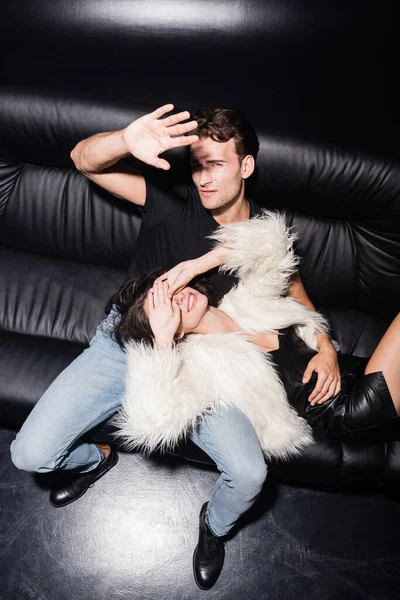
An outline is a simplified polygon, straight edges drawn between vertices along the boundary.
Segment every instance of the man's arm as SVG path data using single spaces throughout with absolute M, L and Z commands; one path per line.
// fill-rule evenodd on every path
M 168 104 L 136 120 L 124 129 L 115 131 L 96 134 L 78 143 L 71 153 L 71 157 L 77 169 L 94 182 L 118 197 L 144 207 L 146 196 L 146 187 L 144 177 L 129 166 L 121 161 L 130 154 L 145 163 L 167 171 L 171 167 L 166 160 L 159 158 L 160 154 L 172 148 L 189 145 L 199 140 L 195 135 L 184 135 L 197 127 L 196 121 L 181 123 L 189 118 L 190 114 L 186 111 L 164 118 L 165 114 L 173 109 L 173 104 Z
M 299 272 L 298 271 L 292 275 L 288 295 L 292 297 L 304 306 L 311 311 L 316 312 L 316 309 L 309 298 L 305 289 Z M 325 347 L 323 346 L 328 346 L 334 348 L 331 341 L 329 337 L 321 333 L 317 337 L 317 346 L 319 351 Z
M 309 363 L 303 377 L 303 383 L 307 383 L 311 377 L 314 370 L 318 374 L 318 379 L 315 387 L 309 398 L 310 404 L 321 404 L 339 392 L 341 388 L 340 372 L 337 360 L 337 353 L 329 337 L 321 333 L 317 335 L 317 343 L 318 353 Z M 309 298 L 305 289 L 299 271 L 292 276 L 288 295 L 292 297 L 308 309 L 315 312 L 316 310 L 314 306 Z

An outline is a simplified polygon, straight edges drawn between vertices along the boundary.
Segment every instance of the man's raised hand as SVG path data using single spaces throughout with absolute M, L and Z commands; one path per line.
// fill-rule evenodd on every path
M 131 123 L 124 131 L 122 135 L 123 142 L 130 153 L 143 162 L 158 168 L 169 171 L 170 165 L 165 159 L 159 158 L 160 154 L 170 149 L 195 143 L 199 139 L 197 135 L 184 135 L 197 127 L 197 122 L 193 121 L 181 123 L 190 117 L 190 113 L 187 111 L 182 112 L 163 118 L 165 114 L 173 110 L 174 106 L 171 104 L 167 104 L 140 118 Z

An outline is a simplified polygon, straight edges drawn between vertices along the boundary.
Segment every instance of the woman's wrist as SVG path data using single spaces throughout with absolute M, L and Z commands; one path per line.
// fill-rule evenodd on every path
M 155 339 L 155 343 L 157 347 L 159 350 L 163 349 L 167 349 L 173 345 L 174 339 L 169 337 L 156 336 Z
M 196 269 L 197 275 L 204 273 L 214 268 L 221 266 L 224 262 L 224 258 L 231 249 L 222 246 L 218 246 L 204 255 L 195 260 L 196 262 Z

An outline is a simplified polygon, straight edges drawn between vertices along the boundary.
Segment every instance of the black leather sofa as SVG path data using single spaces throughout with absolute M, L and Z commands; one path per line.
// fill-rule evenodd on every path
M 69 154 L 77 141 L 93 133 L 122 127 L 166 100 L 193 111 L 200 105 L 237 105 L 246 110 L 259 131 L 261 146 L 257 172 L 249 193 L 262 206 L 284 209 L 297 232 L 303 282 L 313 303 L 326 313 L 343 351 L 368 357 L 400 306 L 400 170 L 398 166 L 393 101 L 380 99 L 379 119 L 370 118 L 379 96 L 364 85 L 365 65 L 353 79 L 353 50 L 356 40 L 367 61 L 371 51 L 365 25 L 373 15 L 333 1 L 324 16 L 311 2 L 304 12 L 292 3 L 211 3 L 208 9 L 215 20 L 211 23 L 202 4 L 147 3 L 49 2 L 42 0 L 31 6 L 27 1 L 4 3 L 1 47 L 4 55 L 0 104 L 0 422 L 5 434 L 2 450 L 7 457 L 9 441 L 49 383 L 85 348 L 104 312 L 105 303 L 124 278 L 140 227 L 140 219 L 134 207 L 107 194 L 75 170 Z M 87 504 L 64 517 L 63 528 L 53 514 L 48 515 L 40 492 L 50 484 L 45 478 L 27 479 L 4 461 L 8 489 L 14 490 L 19 503 L 8 525 L 9 499 L 3 521 L 7 549 L 22 529 L 36 551 L 26 553 L 19 544 L 0 579 L 6 599 L 54 597 L 55 591 L 78 599 L 98 596 L 150 598 L 197 597 L 193 591 L 185 593 L 186 578 L 175 596 L 171 586 L 165 594 L 152 559 L 146 557 L 149 529 L 140 540 L 141 553 L 132 552 L 140 588 L 110 589 L 101 578 L 108 571 L 111 583 L 129 578 L 129 565 L 113 560 L 119 541 L 109 540 L 113 553 L 104 566 L 89 551 L 76 548 L 77 541 L 102 546 L 97 518 L 108 519 L 108 510 Z M 375 513 L 387 532 L 399 526 L 391 500 L 379 500 L 381 492 L 398 499 L 400 488 L 400 443 L 396 441 L 352 446 L 334 439 L 316 429 L 318 443 L 295 461 L 271 465 L 271 472 L 289 493 L 279 502 L 281 522 L 273 542 L 279 545 L 279 531 L 290 523 L 291 497 L 298 489 L 314 507 L 318 498 L 323 506 L 316 521 L 326 533 L 305 542 L 305 548 L 318 548 L 319 540 L 341 539 L 330 515 L 342 515 L 349 505 L 349 520 L 345 525 L 350 533 L 361 505 L 368 520 Z M 158 488 L 192 485 L 197 468 L 172 457 L 130 457 L 149 490 L 146 520 L 141 513 L 135 523 L 152 523 L 151 503 Z M 330 597 L 312 568 L 287 587 L 287 574 L 281 566 L 282 579 L 268 590 L 268 598 Z M 51 552 L 62 562 L 64 547 L 69 549 L 66 567 L 37 585 L 33 576 L 36 552 L 39 566 Z M 265 597 L 261 574 L 252 581 L 224 588 L 233 597 Z M 172 169 L 169 175 L 144 169 L 150 178 L 188 178 L 183 151 L 170 155 Z M 394 599 L 397 579 L 388 569 L 379 580 L 367 577 L 372 594 L 382 594 L 382 580 Z M 112 498 L 130 512 L 122 498 L 128 474 L 124 465 L 121 478 L 109 477 L 118 490 Z M 267 490 L 250 519 L 256 522 L 274 501 Z M 179 453 L 192 461 L 207 460 L 187 444 Z M 71 514 L 91 525 L 89 535 L 71 525 Z M 168 537 L 156 519 L 163 545 L 162 561 L 173 560 L 167 552 Z M 352 567 L 361 581 L 372 552 Z M 380 17 L 375 14 L 379 40 L 391 43 Z M 262 93 L 255 81 L 266 70 L 270 88 Z M 359 594 L 349 585 L 347 598 L 369 597 L 360 583 Z M 75 551 L 80 561 L 78 584 L 73 583 L 76 564 L 70 558 Z M 188 507 L 179 494 L 173 496 L 177 512 Z M 287 562 L 292 542 L 284 540 L 281 558 Z M 100 575 L 92 595 L 93 559 Z M 374 61 L 384 71 L 385 61 L 375 48 Z M 52 534 L 38 534 L 48 517 Z M 259 556 L 253 556 L 247 570 L 263 564 Z M 301 519 L 304 531 L 312 529 L 308 514 Z M 236 547 L 233 564 L 242 564 L 241 550 Z M 199 471 L 206 482 L 212 481 L 213 471 Z M 365 523 L 364 539 L 377 541 Z M 140 506 L 140 492 L 132 492 L 134 506 Z M 116 517 L 111 529 L 123 536 Z M 94 432 L 98 438 L 108 437 L 108 429 Z M 59 527 L 61 532 L 58 545 L 52 536 Z M 239 536 L 251 556 L 251 544 Z M 385 544 L 393 555 L 394 541 Z M 340 64 L 340 73 L 328 71 Z M 238 71 L 245 85 L 238 85 Z M 303 546 L 296 556 L 305 557 Z
M 94 185 L 75 169 L 68 154 L 77 141 L 95 132 L 120 128 L 155 107 L 123 103 L 89 96 L 35 93 L 6 87 L 2 92 L 1 126 L 2 130 L 1 155 L 2 216 L 0 221 L 1 257 L 2 351 L 0 419 L 4 423 L 21 424 L 35 402 L 60 371 L 84 349 L 103 315 L 107 300 L 122 281 L 134 252 L 141 219 L 133 206 L 118 200 Z M 278 139 L 262 131 L 257 177 L 250 194 L 260 205 L 287 210 L 287 219 L 299 236 L 297 251 L 302 258 L 301 271 L 305 286 L 314 304 L 325 312 L 331 321 L 333 332 L 343 351 L 364 356 L 371 354 L 379 339 L 397 311 L 400 281 L 396 276 L 400 262 L 400 249 L 396 242 L 400 232 L 399 169 L 390 162 L 309 144 Z M 375 487 L 389 485 L 391 492 L 397 485 L 400 463 L 396 458 L 400 442 L 351 446 L 328 436 L 316 428 L 318 443 L 296 460 L 272 465 L 273 472 L 292 481 Z M 188 177 L 184 152 L 172 153 L 173 177 L 181 180 Z M 172 176 L 146 168 L 147 176 L 163 180 Z M 194 459 L 200 455 L 189 447 L 182 450 Z

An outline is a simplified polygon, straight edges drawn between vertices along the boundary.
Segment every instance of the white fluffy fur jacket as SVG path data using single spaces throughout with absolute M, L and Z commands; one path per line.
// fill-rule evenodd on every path
M 127 348 L 126 390 L 121 410 L 116 419 L 119 437 L 128 449 L 138 448 L 150 452 L 156 449 L 173 448 L 205 412 L 217 410 L 221 403 L 235 406 L 245 413 L 254 427 L 266 458 L 274 457 L 284 459 L 296 454 L 313 440 L 310 427 L 289 405 L 284 388 L 275 370 L 270 355 L 262 350 L 241 333 L 221 333 L 208 335 L 190 334 L 176 346 L 161 351 L 142 343 L 132 343 Z M 294 235 L 288 232 L 283 215 L 266 211 L 251 220 L 220 227 L 211 238 L 219 245 L 232 248 L 220 270 L 238 274 L 239 282 L 224 298 L 219 308 L 233 318 L 242 330 L 250 333 L 271 332 L 293 325 L 299 335 L 309 347 L 316 349 L 316 333 L 328 331 L 322 315 L 310 311 L 287 295 L 290 277 L 296 270 L 298 262 L 293 250 Z

